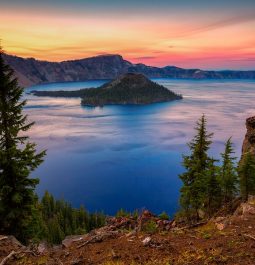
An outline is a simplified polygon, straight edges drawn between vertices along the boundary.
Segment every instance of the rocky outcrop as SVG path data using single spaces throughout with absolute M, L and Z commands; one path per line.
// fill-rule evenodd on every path
M 255 256 L 255 250 L 254 245 L 255 235 L 254 231 L 255 223 L 255 197 L 250 197 L 248 202 L 241 204 L 235 214 L 231 215 L 216 217 L 199 226 L 187 227 L 175 227 L 171 220 L 162 220 L 148 211 L 143 211 L 140 216 L 132 216 L 126 215 L 122 217 L 117 217 L 109 218 L 106 226 L 94 230 L 87 234 L 76 236 L 69 236 L 58 246 L 49 246 L 44 243 L 38 245 L 34 244 L 26 247 L 22 245 L 13 237 L 4 235 L 0 236 L 0 264 L 7 265 L 34 264 L 70 265 L 89 264 L 89 265 L 108 264 L 153 264 L 157 265 L 166 263 L 183 265 L 190 264 L 198 265 L 203 264 L 222 264 L 229 265 L 254 264 Z M 164 229 L 161 229 L 160 221 L 164 224 Z M 138 227 L 142 227 L 141 231 Z
M 172 78 L 211 79 L 255 79 L 255 71 L 205 71 L 198 69 L 184 69 L 173 66 L 159 67 L 154 67 L 141 64 L 133 64 L 124 59 L 119 55 L 103 55 L 89 58 L 59 62 L 40 61 L 33 58 L 23 58 L 16 56 L 3 54 L 5 61 L 14 69 L 20 83 L 20 85 L 27 87 L 32 85 L 41 83 L 75 81 L 82 81 L 92 79 L 113 79 L 122 74 L 130 72 L 135 73 L 141 73 L 150 78 Z
M 246 153 L 250 152 L 255 155 L 255 116 L 251 117 L 246 120 L 246 126 L 247 130 L 243 144 L 242 149 L 242 154 L 244 155 Z

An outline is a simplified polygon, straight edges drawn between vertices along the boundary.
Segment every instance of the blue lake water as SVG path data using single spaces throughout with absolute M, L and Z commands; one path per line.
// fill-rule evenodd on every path
M 236 148 L 236 155 L 240 156 L 242 142 L 245 132 L 245 118 L 255 114 L 254 104 L 255 100 L 255 81 L 222 81 L 218 80 L 206 81 L 155 79 L 153 80 L 184 96 L 183 100 L 174 102 L 141 106 L 109 106 L 93 108 L 84 107 L 80 106 L 80 99 L 55 98 L 42 98 L 29 95 L 25 95 L 28 101 L 25 111 L 36 124 L 29 133 L 33 140 L 38 143 L 38 149 L 47 149 L 47 155 L 43 164 L 32 174 L 41 179 L 37 191 L 40 197 L 46 189 L 59 198 L 63 198 L 76 206 L 82 204 L 91 211 L 102 210 L 106 213 L 113 214 L 120 208 L 130 210 L 147 208 L 156 213 L 160 213 L 164 210 L 172 214 L 178 209 L 178 201 L 180 182 L 177 175 L 182 172 L 181 161 L 182 153 L 188 152 L 186 144 L 194 135 L 194 124 L 203 113 L 207 115 L 208 123 L 208 130 L 214 132 L 214 141 L 210 153 L 218 158 L 223 149 L 225 140 L 231 136 Z M 56 83 L 34 86 L 25 91 L 38 90 L 74 90 L 87 87 L 94 87 L 103 84 L 107 80 L 94 80 L 85 82 Z

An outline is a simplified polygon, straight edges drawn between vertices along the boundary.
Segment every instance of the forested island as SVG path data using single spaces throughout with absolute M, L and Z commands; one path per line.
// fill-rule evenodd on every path
M 102 106 L 107 105 L 146 104 L 165 102 L 182 99 L 182 96 L 175 93 L 169 90 L 163 86 L 153 82 L 143 75 L 141 74 L 128 73 L 117 78 L 97 88 L 81 89 L 77 91 L 32 91 L 31 93 L 37 96 L 64 97 L 82 97 L 81 104 L 85 106 Z

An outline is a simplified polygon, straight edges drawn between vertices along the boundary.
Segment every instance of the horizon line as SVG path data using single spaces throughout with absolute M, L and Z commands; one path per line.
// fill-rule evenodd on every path
M 193 70 L 212 71 L 218 72 L 223 71 L 239 71 L 244 72 L 255 71 L 255 67 L 253 70 L 249 70 L 239 69 L 240 70 L 234 69 L 229 69 L 231 68 L 225 69 L 215 69 L 195 68 L 186 68 L 175 65 L 172 65 L 168 64 L 164 66 L 158 66 L 146 64 L 141 62 L 142 63 L 134 63 L 130 60 L 125 59 L 121 54 L 115 53 L 117 54 L 112 53 L 100 54 L 96 54 L 92 56 L 87 57 L 75 58 L 66 60 L 58 61 L 53 61 L 40 59 L 33 57 L 25 57 L 14 54 L 8 53 L 3 49 L 2 48 L 2 53 L 7 55 L 24 59 L 33 59 L 37 61 L 52 63 L 59 63 L 75 61 L 79 60 L 83 60 L 87 59 L 100 57 L 115 56 L 120 56 L 123 60 L 128 62 L 134 65 L 138 65 L 141 64 L 149 67 L 153 67 L 161 69 L 167 67 L 173 67 L 182 69 Z

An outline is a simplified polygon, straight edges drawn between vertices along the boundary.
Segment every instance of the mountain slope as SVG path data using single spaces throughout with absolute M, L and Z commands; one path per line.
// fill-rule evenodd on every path
M 205 71 L 197 69 L 184 69 L 172 66 L 163 67 L 163 68 L 149 66 L 142 64 L 133 64 L 125 60 L 119 55 L 104 55 L 83 59 L 58 62 L 52 62 L 42 61 L 31 58 L 27 58 L 27 59 L 11 55 L 4 54 L 4 59 L 15 71 L 21 85 L 25 87 L 41 83 L 73 81 L 82 81 L 92 79 L 113 79 L 122 74 L 130 72 L 143 74 L 150 78 L 176 78 L 207 79 L 255 79 L 255 71 Z
M 127 217 L 109 218 L 108 224 L 104 227 L 94 230 L 87 234 L 75 236 L 69 236 L 63 241 L 61 246 L 56 246 L 52 247 L 42 243 L 37 246 L 35 244 L 28 247 L 22 246 L 13 236 L 0 235 L 0 260 L 5 261 L 3 264 L 10 265 L 33 264 L 72 265 L 80 265 L 84 264 L 93 265 L 164 265 L 168 264 L 185 265 L 200 265 L 204 264 L 217 265 L 250 265 L 255 264 L 255 250 L 254 245 L 255 235 L 254 231 L 255 219 L 255 199 L 251 198 L 247 203 L 242 203 L 237 209 L 233 215 L 221 216 L 210 220 L 204 224 L 200 223 L 195 227 L 180 227 L 176 226 L 175 222 L 168 220 L 161 220 L 147 211 L 145 211 L 136 219 L 133 217 Z

